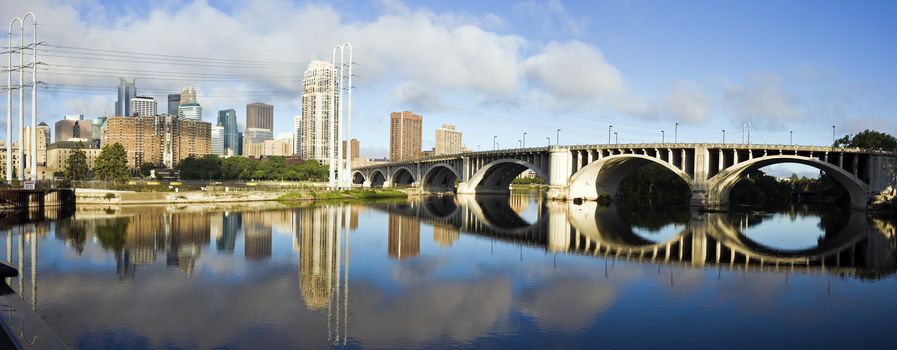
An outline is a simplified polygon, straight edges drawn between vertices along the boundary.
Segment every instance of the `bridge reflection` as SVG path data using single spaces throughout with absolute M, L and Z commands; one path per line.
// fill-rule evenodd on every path
M 465 234 L 484 236 L 514 243 L 542 247 L 551 252 L 578 254 L 657 262 L 682 263 L 694 266 L 725 265 L 758 269 L 791 267 L 808 269 L 892 272 L 897 266 L 897 241 L 893 226 L 882 220 L 867 217 L 865 213 L 854 211 L 845 213 L 841 223 L 828 228 L 828 232 L 813 247 L 802 249 L 785 249 L 763 245 L 743 234 L 745 227 L 763 220 L 763 216 L 748 216 L 737 213 L 717 213 L 688 210 L 682 215 L 661 218 L 660 225 L 677 222 L 677 232 L 669 238 L 653 241 L 639 235 L 618 208 L 602 206 L 594 202 L 575 203 L 535 200 L 535 217 L 525 220 L 513 206 L 520 206 L 519 199 L 507 196 L 459 195 L 425 197 L 413 202 L 397 204 L 389 203 L 371 205 L 390 214 L 433 225 L 441 230 L 453 229 Z

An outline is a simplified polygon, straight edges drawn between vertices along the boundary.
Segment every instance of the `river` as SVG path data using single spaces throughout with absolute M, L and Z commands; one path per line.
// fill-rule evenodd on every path
M 433 197 L 406 201 L 312 204 L 301 207 L 272 206 L 207 209 L 192 207 L 127 207 L 104 210 L 80 210 L 68 217 L 7 225 L 0 233 L 0 258 L 23 273 L 6 281 L 71 348 L 185 349 L 225 348 L 252 349 L 345 347 L 352 348 L 535 348 L 722 348 L 886 348 L 897 323 L 897 294 L 895 221 L 829 208 L 792 206 L 775 210 L 742 209 L 724 213 L 698 213 L 686 207 L 644 208 L 546 201 L 537 193 L 515 193 L 508 197 Z

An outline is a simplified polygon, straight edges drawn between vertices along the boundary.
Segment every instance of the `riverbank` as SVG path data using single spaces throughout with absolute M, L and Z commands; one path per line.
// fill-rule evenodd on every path
M 99 206 L 119 205 L 188 204 L 208 204 L 231 203 L 264 202 L 291 202 L 325 200 L 364 200 L 390 198 L 404 198 L 408 194 L 397 190 L 359 190 L 337 191 L 317 189 L 293 190 L 285 193 L 281 191 L 191 191 L 169 192 L 145 192 L 123 191 L 100 189 L 76 189 L 76 205 Z

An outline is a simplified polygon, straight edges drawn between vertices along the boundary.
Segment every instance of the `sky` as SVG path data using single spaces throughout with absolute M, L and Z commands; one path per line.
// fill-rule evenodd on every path
M 671 1 L 610 0 L 588 1 L 316 1 L 113 1 L 1 0 L 0 12 L 10 18 L 31 9 L 37 15 L 42 67 L 38 80 L 46 83 L 39 92 L 39 119 L 51 124 L 66 114 L 85 114 L 86 118 L 113 114 L 119 76 L 137 78 L 137 94 L 155 97 L 165 111 L 165 95 L 194 85 L 207 122 L 215 120 L 217 110 L 233 107 L 243 125 L 246 103 L 263 102 L 275 105 L 275 134 L 291 132 L 294 117 L 302 112 L 299 91 L 305 67 L 314 59 L 330 60 L 334 46 L 346 41 L 353 44 L 352 137 L 360 139 L 363 157 L 387 156 L 389 112 L 408 110 L 424 115 L 423 144 L 425 150 L 434 146 L 435 129 L 448 122 L 463 132 L 463 143 L 472 150 L 493 148 L 493 135 L 499 148 L 522 146 L 525 132 L 527 147 L 557 142 L 558 128 L 561 144 L 606 144 L 610 124 L 621 143 L 672 141 L 691 142 L 723 142 L 741 142 L 744 123 L 752 123 L 752 142 L 779 144 L 796 144 L 831 145 L 833 124 L 838 137 L 867 129 L 897 134 L 897 40 L 897 3 L 890 1 Z

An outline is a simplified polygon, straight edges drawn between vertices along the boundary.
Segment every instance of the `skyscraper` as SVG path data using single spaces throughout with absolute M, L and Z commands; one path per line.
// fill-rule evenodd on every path
M 202 108 L 199 104 L 195 103 L 182 103 L 178 108 L 178 116 L 186 119 L 201 120 L 202 118 Z
M 316 60 L 311 62 L 305 72 L 302 87 L 302 113 L 297 132 L 298 155 L 306 160 L 329 161 L 330 153 L 330 132 L 332 125 L 331 116 L 331 106 L 337 104 L 334 88 L 336 80 L 335 71 L 332 64 L 325 61 Z
M 349 141 L 351 146 L 351 159 L 356 159 L 360 158 L 360 142 L 354 138 Z M 346 159 L 347 145 L 347 140 L 342 140 L 342 159 Z
M 180 94 L 168 94 L 168 98 L 167 96 L 168 102 L 168 114 L 171 115 L 177 115 L 179 106 L 180 106 L 181 96 Z
M 462 152 L 462 132 L 455 130 L 455 126 L 448 124 L 443 124 L 441 127 L 436 129 L 435 151 L 435 155 L 454 154 Z
M 137 79 L 132 79 L 120 78 L 120 85 L 118 88 L 118 98 L 115 107 L 115 116 L 130 116 L 130 100 L 137 95 L 135 83 Z
M 211 126 L 211 153 L 217 155 L 225 155 L 224 140 L 224 127 L 219 125 Z
M 192 103 L 197 103 L 196 92 L 193 86 L 186 86 L 182 91 L 180 95 L 180 105 Z
M 273 133 L 273 106 L 263 103 L 257 102 L 246 105 L 246 129 L 254 128 L 271 130 Z
M 421 153 L 422 123 L 422 116 L 413 113 L 409 111 L 393 112 L 389 115 L 391 120 L 390 127 L 390 160 L 395 161 L 419 158 Z
M 150 97 L 136 96 L 130 99 L 130 116 L 136 115 L 137 116 L 153 116 L 157 114 L 157 105 L 155 100 Z
M 224 154 L 239 155 L 240 154 L 240 144 L 239 133 L 236 114 L 234 109 L 228 109 L 224 110 L 220 110 L 218 113 L 217 125 L 224 127 L 223 134 L 223 140 Z

